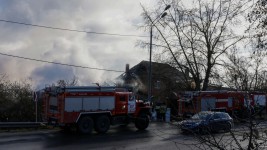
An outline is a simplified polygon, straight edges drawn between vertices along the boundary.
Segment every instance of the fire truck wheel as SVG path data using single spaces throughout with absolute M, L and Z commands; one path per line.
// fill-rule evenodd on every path
M 135 123 L 135 127 L 139 130 L 144 130 L 148 127 L 149 123 L 149 119 L 148 115 L 142 114 L 144 115 L 140 115 L 137 119 L 136 117 Z
M 98 117 L 95 124 L 95 130 L 99 133 L 105 133 L 109 130 L 110 126 L 110 120 L 108 116 L 104 115 L 99 117 Z
M 90 134 L 92 131 L 94 124 L 94 122 L 92 118 L 87 116 L 84 116 L 86 117 L 82 117 L 79 121 L 78 124 L 78 128 L 81 133 L 86 134 Z

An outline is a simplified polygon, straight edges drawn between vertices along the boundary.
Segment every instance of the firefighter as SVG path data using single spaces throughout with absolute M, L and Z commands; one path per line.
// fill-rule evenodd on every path
M 152 120 L 155 121 L 157 120 L 157 112 L 155 108 L 153 108 L 152 113 Z
M 161 105 L 160 108 L 159 112 L 160 114 L 160 120 L 164 121 L 165 120 L 166 106 L 165 105 Z

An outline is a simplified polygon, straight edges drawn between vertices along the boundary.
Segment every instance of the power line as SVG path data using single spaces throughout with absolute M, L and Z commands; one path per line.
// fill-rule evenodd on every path
M 116 72 L 125 72 L 123 71 L 108 69 L 104 69 L 91 67 L 81 66 L 69 64 L 62 63 L 49 61 L 37 59 L 24 57 L 20 56 L 13 55 L 2 53 L 0 51 L 0 55 L 6 56 L 10 57 L 23 59 L 28 60 L 40 62 L 55 64 L 65 66 L 80 68 L 86 69 L 99 70 L 103 71 Z
M 65 31 L 76 32 L 91 34 L 105 35 L 112 36 L 116 36 L 133 37 L 149 37 L 147 36 L 138 35 L 124 34 L 117 34 L 113 33 L 97 32 L 92 31 L 78 30 L 74 29 L 62 28 L 49 26 L 41 25 L 26 23 L 21 22 L 13 21 L 8 20 L 0 19 L 1 22 L 4 22 L 9 23 L 22 25 L 29 26 L 37 27 L 42 28 L 57 30 Z

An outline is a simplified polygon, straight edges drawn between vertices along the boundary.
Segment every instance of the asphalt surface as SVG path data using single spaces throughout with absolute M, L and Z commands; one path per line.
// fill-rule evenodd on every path
M 208 149 L 205 147 L 201 146 L 194 136 L 190 134 L 182 134 L 175 123 L 155 122 L 151 122 L 150 126 L 144 131 L 138 131 L 132 123 L 126 127 L 115 126 L 111 127 L 107 133 L 103 134 L 98 134 L 95 132 L 90 135 L 82 135 L 74 131 L 70 133 L 65 133 L 58 129 L 51 129 L 49 130 L 45 129 L 41 130 L 23 131 L 0 131 L 0 150 L 41 150 L 45 149 L 54 150 L 76 150 L 89 150 L 93 149 L 100 150 L 172 150 L 176 149 L 181 150 Z M 231 135 L 228 133 L 219 133 L 214 135 L 219 139 L 225 138 L 224 144 L 229 141 L 228 137 Z M 240 125 L 236 125 L 233 131 L 240 133 L 246 130 Z M 261 129 L 267 129 L 267 123 L 265 122 L 261 125 Z M 245 145 L 247 143 L 242 143 Z
M 60 130 L 56 129 L 48 130 L 40 130 L 17 132 L 13 131 L 5 132 L 0 132 L 0 150 L 11 150 L 15 149 L 24 150 L 34 150 L 49 149 L 58 150 L 65 149 L 63 150 L 74 149 L 80 150 L 84 149 L 109 150 L 131 149 L 129 150 L 145 150 L 150 149 L 156 150 L 181 149 L 185 150 L 190 148 L 192 143 L 193 137 L 181 135 L 177 126 L 168 123 L 160 122 L 152 122 L 148 128 L 144 131 L 138 131 L 132 124 L 126 127 L 122 127 L 118 126 L 113 127 L 105 134 L 101 134 L 93 133 L 90 135 L 81 135 L 75 132 L 65 133 Z

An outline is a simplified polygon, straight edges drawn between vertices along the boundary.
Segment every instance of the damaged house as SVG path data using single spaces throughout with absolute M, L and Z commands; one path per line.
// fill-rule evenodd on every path
M 185 80 L 185 78 L 189 79 L 189 72 L 185 69 L 185 74 L 179 71 L 175 68 L 167 64 L 152 62 L 151 73 L 151 101 L 154 106 L 159 103 L 163 103 L 172 108 L 172 113 L 175 113 L 173 109 L 177 109 L 177 98 L 176 93 L 182 90 L 188 89 L 188 85 L 190 86 L 189 82 Z M 133 89 L 136 94 L 138 99 L 144 100 L 148 100 L 149 80 L 149 61 L 141 61 L 140 63 L 130 68 L 128 64 L 126 66 L 126 71 L 117 78 L 117 85 L 122 86 L 128 86 L 133 87 Z

